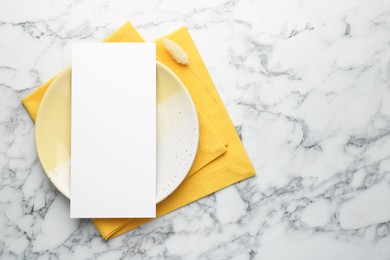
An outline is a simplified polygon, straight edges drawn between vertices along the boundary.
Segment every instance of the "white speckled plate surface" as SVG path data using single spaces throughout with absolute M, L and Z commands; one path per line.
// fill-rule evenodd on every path
M 157 61 L 157 198 L 157 202 L 161 201 L 174 191 L 184 179 L 191 167 L 197 151 L 199 135 L 199 128 L 197 114 L 192 99 L 182 83 L 172 71 Z M 39 158 L 48 177 L 58 190 L 66 197 L 70 198 L 70 138 L 71 72 L 70 68 L 60 74 L 52 84 L 43 98 L 36 118 L 35 131 L 36 144 Z M 130 79 L 128 87 L 132 87 Z M 128 162 L 131 163 L 131 157 Z

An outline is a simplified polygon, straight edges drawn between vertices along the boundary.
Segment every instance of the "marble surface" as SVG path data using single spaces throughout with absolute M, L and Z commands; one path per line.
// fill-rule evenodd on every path
M 0 259 L 256 259 L 390 259 L 390 0 L 366 1 L 252 0 L 204 1 L 113 1 L 103 0 L 51 1 L 4 1 L 0 2 Z M 19 100 L 70 63 L 70 43 L 77 41 L 99 41 L 127 20 L 130 20 L 149 41 L 184 25 L 189 28 L 257 171 L 257 176 L 203 199 L 108 242 L 103 241 L 90 221 L 69 220 L 69 201 L 57 192 L 46 178 L 36 154 L 34 142 L 34 126 Z

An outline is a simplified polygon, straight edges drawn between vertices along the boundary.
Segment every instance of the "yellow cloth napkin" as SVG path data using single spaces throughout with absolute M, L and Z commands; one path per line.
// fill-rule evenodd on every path
M 197 109 L 200 127 L 200 137 L 198 151 L 193 165 L 187 177 L 174 193 L 157 205 L 157 217 L 161 216 L 221 189 L 255 175 L 255 172 L 220 98 L 205 66 L 188 31 L 184 27 L 165 37 L 177 42 L 188 54 L 191 66 L 183 66 L 176 63 L 170 56 L 163 46 L 161 38 L 156 41 L 157 49 L 157 58 L 174 72 L 183 82 L 190 94 Z M 132 219 L 117 218 L 113 219 L 92 219 L 104 239 L 110 239 L 137 227 L 153 219 Z M 53 78 L 22 100 L 24 105 L 34 121 L 42 98 L 45 92 L 52 82 Z M 142 37 L 130 23 L 126 23 L 104 41 L 119 42 L 143 41 Z

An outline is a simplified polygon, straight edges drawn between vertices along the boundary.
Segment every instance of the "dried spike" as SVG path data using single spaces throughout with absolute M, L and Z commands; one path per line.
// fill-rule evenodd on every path
M 162 40 L 164 41 L 163 42 L 164 46 L 173 59 L 178 63 L 184 65 L 189 65 L 189 59 L 187 54 L 183 48 L 180 45 L 173 41 L 166 38 Z

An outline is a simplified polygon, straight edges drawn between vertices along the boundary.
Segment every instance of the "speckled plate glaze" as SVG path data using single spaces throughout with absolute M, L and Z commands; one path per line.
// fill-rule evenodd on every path
M 172 193 L 182 182 L 192 166 L 197 151 L 199 136 L 199 127 L 196 109 L 190 96 L 180 79 L 170 70 L 162 64 L 157 61 L 157 196 L 156 201 L 160 202 Z M 49 179 L 65 197 L 70 198 L 70 138 L 71 106 L 71 69 L 69 68 L 60 74 L 52 84 L 44 96 L 37 114 L 35 128 L 35 136 L 38 155 L 42 165 Z M 131 87 L 131 81 L 128 86 Z M 128 162 L 131 163 L 131 157 Z

